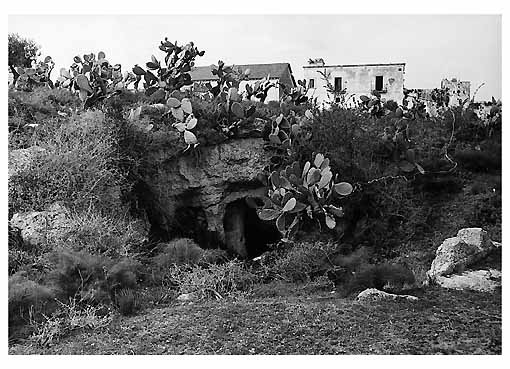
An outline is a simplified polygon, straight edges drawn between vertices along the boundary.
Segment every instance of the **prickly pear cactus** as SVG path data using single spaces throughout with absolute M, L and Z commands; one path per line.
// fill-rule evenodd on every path
M 333 229 L 336 225 L 336 218 L 343 216 L 343 208 L 333 204 L 336 200 L 350 195 L 353 191 L 353 186 L 346 182 L 334 182 L 333 174 L 329 165 L 329 159 L 319 153 L 314 156 L 313 162 L 306 162 L 303 168 L 296 161 L 281 171 L 275 171 L 270 174 L 268 196 L 265 200 L 264 206 L 258 209 L 257 214 L 261 220 L 275 220 L 278 230 L 285 236 L 291 238 L 297 231 L 301 221 L 306 217 L 324 222 L 328 228 Z

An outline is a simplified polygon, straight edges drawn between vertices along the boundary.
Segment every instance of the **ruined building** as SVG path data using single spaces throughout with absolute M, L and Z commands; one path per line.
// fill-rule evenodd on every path
M 449 106 L 457 106 L 463 103 L 466 99 L 469 100 L 470 98 L 470 81 L 461 81 L 456 78 L 452 78 L 451 80 L 445 79 L 441 80 L 441 89 L 447 89 L 450 99 Z

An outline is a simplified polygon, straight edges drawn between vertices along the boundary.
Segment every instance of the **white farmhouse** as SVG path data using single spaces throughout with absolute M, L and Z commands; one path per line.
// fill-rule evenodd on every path
M 319 104 L 330 102 L 332 98 L 331 94 L 328 94 L 326 81 L 323 75 L 327 76 L 328 80 L 337 92 L 345 89 L 346 93 L 346 97 L 350 98 L 348 104 L 362 95 L 369 95 L 374 91 L 378 91 L 382 99 L 389 100 L 393 100 L 401 104 L 404 97 L 404 83 L 405 63 L 369 64 L 335 65 L 326 65 L 323 59 L 309 60 L 309 64 L 303 67 L 304 71 L 304 77 L 307 84 L 309 97 L 316 98 Z

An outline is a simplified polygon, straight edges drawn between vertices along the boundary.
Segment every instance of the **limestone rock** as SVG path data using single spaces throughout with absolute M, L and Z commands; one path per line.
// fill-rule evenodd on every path
M 171 233 L 174 227 L 191 226 L 195 229 L 203 228 L 208 237 L 226 245 L 231 250 L 242 256 L 246 255 L 245 241 L 242 235 L 244 210 L 231 204 L 238 201 L 242 202 L 247 197 L 261 197 L 266 195 L 265 185 L 258 179 L 270 161 L 271 153 L 264 149 L 265 142 L 260 138 L 247 138 L 243 139 L 235 139 L 213 146 L 202 147 L 198 158 L 192 155 L 173 157 L 171 146 L 166 152 L 162 149 L 147 150 L 147 161 L 154 164 L 155 170 L 143 179 L 148 190 L 147 199 L 151 202 L 152 219 L 161 229 Z M 184 209 L 185 214 L 191 209 L 197 214 L 191 219 L 184 219 L 180 215 Z M 229 231 L 224 230 L 227 224 Z
M 356 296 L 356 301 L 361 302 L 366 302 L 370 303 L 371 302 L 388 301 L 403 300 L 412 302 L 419 301 L 417 297 L 409 295 L 398 295 L 389 293 L 372 288 L 370 288 L 363 291 Z
M 468 266 L 484 258 L 496 247 L 488 237 L 487 232 L 479 228 L 467 228 L 459 230 L 456 237 L 446 239 L 439 247 L 436 251 L 436 256 L 431 265 L 431 267 L 427 274 L 429 281 L 433 281 L 439 276 L 443 276 L 451 274 L 458 271 L 463 271 Z
M 41 155 L 46 151 L 44 148 L 37 146 L 32 146 L 26 149 L 21 149 L 13 150 L 9 152 L 8 175 L 8 179 L 12 176 L 16 175 L 28 169 L 32 163 L 37 157 Z
M 441 276 L 436 277 L 435 282 L 440 286 L 446 288 L 460 290 L 468 289 L 483 292 L 492 292 L 501 286 L 501 271 L 491 269 L 485 270 L 467 271 L 459 275 L 452 275 L 447 277 Z
M 68 210 L 56 202 L 55 204 L 51 205 L 48 210 L 39 212 L 34 212 L 18 213 L 14 214 L 10 221 L 11 226 L 19 229 L 24 243 L 36 247 L 44 245 L 47 241 L 53 237 L 56 237 L 66 231 L 68 223 Z

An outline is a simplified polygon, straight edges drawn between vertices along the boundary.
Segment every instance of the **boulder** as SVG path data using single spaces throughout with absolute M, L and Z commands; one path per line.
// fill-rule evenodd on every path
M 491 269 L 485 270 L 467 271 L 459 275 L 443 276 L 438 276 L 435 281 L 437 285 L 446 288 L 460 290 L 473 290 L 483 292 L 492 292 L 501 287 L 501 271 Z
M 445 276 L 460 271 L 464 271 L 466 267 L 484 258 L 497 247 L 494 244 L 488 237 L 487 232 L 479 228 L 466 228 L 458 231 L 457 237 L 448 238 L 442 243 L 436 251 L 436 256 L 432 263 L 427 275 L 429 281 L 435 281 L 438 276 Z
M 38 247 L 44 245 L 49 240 L 58 236 L 67 230 L 68 220 L 68 210 L 64 207 L 57 203 L 53 203 L 46 211 L 19 213 L 14 214 L 10 221 L 10 226 L 19 229 L 24 243 L 33 247 Z
M 385 301 L 407 301 L 412 302 L 419 301 L 417 297 L 409 295 L 401 295 L 393 294 L 378 290 L 373 288 L 370 288 L 363 291 L 356 296 L 356 301 L 363 303 L 367 303 Z
M 244 219 L 254 211 L 246 205 L 244 199 L 248 197 L 262 197 L 266 195 L 266 188 L 260 177 L 270 162 L 271 152 L 265 149 L 265 142 L 260 138 L 231 139 L 217 145 L 202 147 L 195 153 L 175 157 L 174 148 L 148 148 L 146 160 L 155 168 L 144 177 L 144 186 L 147 190 L 146 199 L 149 206 L 151 222 L 163 231 L 172 234 L 176 229 L 180 231 L 199 232 L 207 236 L 194 236 L 194 239 L 209 238 L 212 244 L 202 245 L 208 247 L 217 247 L 219 242 L 240 256 L 247 256 Z
M 9 151 L 8 158 L 8 179 L 12 176 L 16 175 L 30 168 L 31 165 L 37 157 L 41 156 L 46 150 L 44 148 L 37 146 L 32 146 L 26 149 L 20 149 Z

